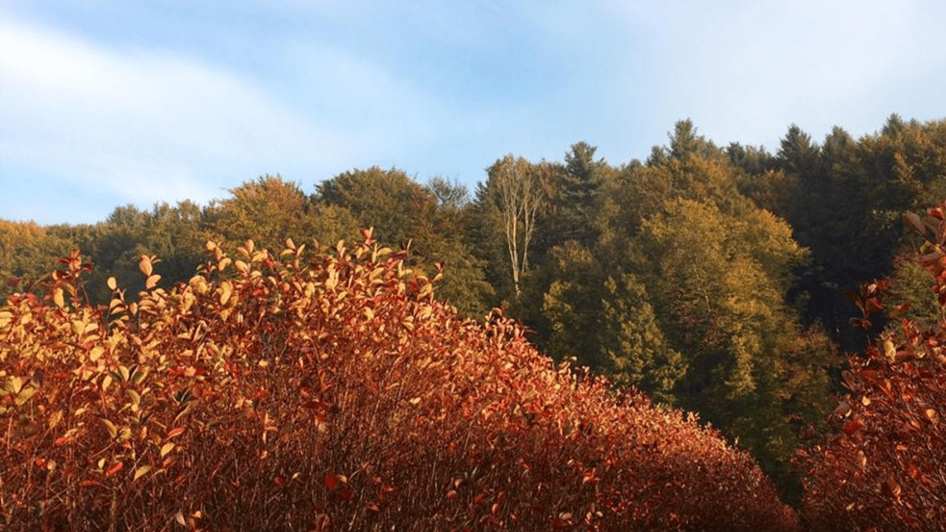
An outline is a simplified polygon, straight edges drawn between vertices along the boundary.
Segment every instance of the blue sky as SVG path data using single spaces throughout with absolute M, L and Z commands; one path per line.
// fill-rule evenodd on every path
M 259 175 L 279 173 L 312 192 L 316 183 L 352 168 L 397 166 L 423 182 L 437 174 L 474 187 L 494 160 L 508 153 L 533 159 L 560 160 L 573 142 L 588 141 L 614 166 L 647 157 L 652 146 L 665 144 L 676 120 L 691 118 L 701 133 L 721 145 L 734 141 L 775 149 L 792 122 L 819 141 L 837 124 L 856 137 L 877 131 L 891 113 L 922 120 L 946 119 L 946 3 L 941 0 L 651 1 L 370 1 L 344 0 L 113 1 L 97 0 L 33 2 L 0 0 L 0 218 L 48 223 L 102 221 L 117 205 L 194 200 L 202 204 Z

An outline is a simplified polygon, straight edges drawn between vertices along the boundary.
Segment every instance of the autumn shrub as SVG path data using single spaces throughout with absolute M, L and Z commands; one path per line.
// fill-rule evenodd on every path
M 0 419 L 3 431 L 0 458 L 0 518 L 7 530 L 242 530 L 446 530 L 791 530 L 797 526 L 795 513 L 780 503 L 772 487 L 748 454 L 730 447 L 719 434 L 681 411 L 656 407 L 638 392 L 614 393 L 607 384 L 564 365 L 555 366 L 525 340 L 522 328 L 495 311 L 484 323 L 460 318 L 454 309 L 433 299 L 433 279 L 405 270 L 403 253 L 378 248 L 367 230 L 365 241 L 348 250 L 341 242 L 333 252 L 310 252 L 290 241 L 278 257 L 247 242 L 231 258 L 216 244 L 208 243 L 209 260 L 190 281 L 167 291 L 157 287 L 153 256 L 140 259 L 147 288 L 133 304 L 111 279 L 112 303 L 96 309 L 82 302 L 82 277 L 88 269 L 76 251 L 29 291 L 12 295 L 0 310 Z
M 896 328 L 890 327 L 864 354 L 849 356 L 849 369 L 843 373 L 843 384 L 850 393 L 840 401 L 832 416 L 835 430 L 829 441 L 809 453 L 803 453 L 802 460 L 810 469 L 806 483 L 804 519 L 811 530 L 837 531 L 946 531 L 946 361 L 946 323 L 943 318 L 946 307 L 946 202 L 922 217 L 910 214 L 904 219 L 926 238 L 917 260 L 934 278 L 932 286 L 938 300 L 940 314 L 937 322 L 923 325 L 903 317 Z M 865 315 L 856 323 L 865 328 L 870 327 L 869 315 L 887 310 L 882 295 L 891 288 L 885 280 L 866 285 L 859 294 L 849 294 Z M 905 309 L 901 306 L 889 310 L 888 315 L 896 315 Z

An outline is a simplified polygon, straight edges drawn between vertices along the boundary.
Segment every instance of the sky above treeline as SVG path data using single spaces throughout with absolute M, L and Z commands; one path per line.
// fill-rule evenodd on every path
M 143 208 L 190 199 L 203 204 L 262 174 L 279 174 L 313 193 L 315 184 L 353 168 L 398 167 L 422 182 L 436 174 L 474 188 L 492 162 L 508 153 L 534 160 L 561 160 L 571 144 L 582 140 L 598 147 L 597 154 L 616 166 L 647 157 L 654 145 L 664 145 L 675 121 L 691 118 L 700 133 L 720 145 L 739 142 L 774 150 L 792 122 L 819 141 L 837 124 L 856 137 L 877 132 L 891 113 L 923 121 L 946 118 L 946 3 L 941 0 L 647 1 L 401 1 L 314 0 L 142 1 L 64 0 L 53 2 L 0 0 L 0 218 L 42 223 L 89 223 L 104 220 L 116 206 L 130 204 Z

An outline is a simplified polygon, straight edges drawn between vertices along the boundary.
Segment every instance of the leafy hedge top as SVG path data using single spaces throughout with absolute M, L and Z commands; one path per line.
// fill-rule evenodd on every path
M 2 514 L 10 530 L 165 530 L 180 529 L 239 530 L 541 530 L 789 530 L 796 526 L 794 513 L 779 502 L 772 487 L 749 456 L 728 446 L 719 434 L 679 411 L 656 408 L 639 392 L 613 393 L 607 382 L 552 363 L 526 342 L 522 328 L 495 311 L 484 324 L 458 318 L 455 310 L 433 299 L 433 280 L 405 269 L 402 254 L 379 248 L 365 230 L 365 241 L 348 250 L 341 241 L 333 253 L 310 253 L 290 240 L 278 258 L 248 242 L 231 258 L 214 242 L 206 246 L 212 257 L 189 282 L 167 291 L 157 287 L 153 257 L 141 257 L 140 269 L 148 281 L 138 303 L 128 303 L 112 279 L 113 298 L 108 308 L 83 305 L 81 275 L 89 269 L 75 252 L 30 292 L 11 296 L 0 310 L 0 415 L 2 419 Z

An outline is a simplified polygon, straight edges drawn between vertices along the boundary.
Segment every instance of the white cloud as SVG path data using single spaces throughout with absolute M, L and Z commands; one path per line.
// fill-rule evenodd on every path
M 256 176 L 247 172 L 276 172 L 286 167 L 297 168 L 317 160 L 328 161 L 347 157 L 345 140 L 307 124 L 248 80 L 195 60 L 141 50 L 111 50 L 75 37 L 2 19 L 0 29 L 0 174 L 8 174 L 12 168 L 31 168 L 44 175 L 58 175 L 81 187 L 103 190 L 145 206 L 156 201 L 174 201 L 188 198 L 202 202 L 222 195 L 222 189 Z M 66 219 L 86 218 L 80 213 L 63 213 Z

